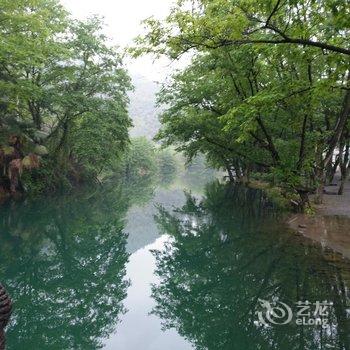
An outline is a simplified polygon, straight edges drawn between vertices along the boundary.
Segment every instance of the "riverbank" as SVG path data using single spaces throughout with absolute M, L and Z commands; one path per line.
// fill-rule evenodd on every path
M 324 247 L 328 247 L 340 253 L 345 257 L 350 259 L 350 181 L 347 182 L 342 196 L 336 195 L 339 188 L 338 180 L 336 182 L 337 186 L 327 186 L 325 189 L 324 199 L 323 204 L 314 206 L 316 211 L 314 215 L 298 214 L 292 216 L 288 219 L 288 223 L 291 228 L 306 237 L 318 242 Z

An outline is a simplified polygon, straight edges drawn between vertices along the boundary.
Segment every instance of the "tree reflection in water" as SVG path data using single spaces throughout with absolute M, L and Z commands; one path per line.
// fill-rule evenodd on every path
M 125 215 L 129 206 L 139 200 L 143 202 L 153 191 L 143 184 L 140 188 L 132 188 L 122 185 L 103 189 L 99 187 L 94 194 L 83 190 L 81 194 L 36 201 L 29 201 L 19 204 L 12 204 L 3 210 L 0 220 L 0 280 L 5 282 L 14 303 L 14 312 L 7 333 L 8 349 L 97 349 L 102 347 L 102 339 L 107 337 L 115 328 L 120 316 L 124 311 L 123 303 L 129 283 L 125 277 L 125 266 L 128 260 L 126 249 L 127 236 L 123 231 Z
M 228 187 L 215 183 L 208 186 L 205 197 L 199 201 L 188 194 L 186 205 L 172 213 L 160 208 L 156 218 L 161 232 L 170 235 L 169 243 L 162 249 L 154 252 L 157 265 L 156 273 L 161 281 L 154 285 L 152 295 L 157 305 L 152 312 L 162 319 L 165 328 L 174 328 L 198 349 L 222 350 L 279 349 L 350 349 L 350 333 L 349 314 L 345 313 L 349 305 L 350 268 L 348 263 L 335 254 L 314 245 L 296 236 L 279 223 L 266 198 L 259 192 L 240 187 Z M 255 324 L 259 298 L 270 301 L 280 300 L 292 306 L 298 301 L 334 301 L 334 306 L 330 311 L 329 322 L 335 326 L 323 329 L 319 326 L 297 326 L 293 324 L 264 327 Z

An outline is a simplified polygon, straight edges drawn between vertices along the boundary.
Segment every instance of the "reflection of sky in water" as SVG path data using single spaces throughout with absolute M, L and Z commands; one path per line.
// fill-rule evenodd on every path
M 124 303 L 128 312 L 121 318 L 121 322 L 117 328 L 116 334 L 112 335 L 106 343 L 105 350 L 120 349 L 165 350 L 183 350 L 192 349 L 191 345 L 189 344 L 173 330 L 161 331 L 161 321 L 155 316 L 149 314 L 155 304 L 154 300 L 150 297 L 151 293 L 151 283 L 157 282 L 157 277 L 153 274 L 155 267 L 155 260 L 150 251 L 152 249 L 160 249 L 168 237 L 162 236 L 152 244 L 143 248 L 132 254 L 127 265 L 127 276 L 131 281 L 131 285 L 128 290 L 128 295 Z
M 153 217 L 157 212 L 156 204 L 160 204 L 165 208 L 170 209 L 174 206 L 180 206 L 184 204 L 185 198 L 183 191 L 180 189 L 173 190 L 157 190 L 153 199 L 145 205 L 132 207 L 128 212 L 125 230 L 128 234 L 127 251 L 132 254 L 126 267 L 127 273 L 126 278 L 131 281 L 131 285 L 127 290 L 128 295 L 124 302 L 124 306 L 128 310 L 126 314 L 121 317 L 121 321 L 118 325 L 115 333 L 105 342 L 105 350 L 119 349 L 126 350 L 132 349 L 157 350 L 184 350 L 193 348 L 174 330 L 161 331 L 161 321 L 158 317 L 149 314 L 156 303 L 151 297 L 151 284 L 157 282 L 157 278 L 154 274 L 155 264 L 155 259 L 149 250 L 162 248 L 163 244 L 167 240 L 166 236 L 159 237 L 158 229 Z
M 124 231 L 128 233 L 127 252 L 132 254 L 141 248 L 154 242 L 159 236 L 157 226 L 154 220 L 154 216 L 157 212 L 157 206 L 159 204 L 168 209 L 183 205 L 185 201 L 185 196 L 182 189 L 175 189 L 173 190 L 157 190 L 152 200 L 145 205 L 132 207 L 128 210 L 126 224 Z

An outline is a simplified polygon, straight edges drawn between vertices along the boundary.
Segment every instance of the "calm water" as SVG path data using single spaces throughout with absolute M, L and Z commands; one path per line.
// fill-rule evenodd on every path
M 279 350 L 300 349 L 350 349 L 350 264 L 338 255 L 306 241 L 288 231 L 279 221 L 279 215 L 259 192 L 226 186 L 213 182 L 192 194 L 183 191 L 183 185 L 174 186 L 170 189 L 155 189 L 146 183 L 115 185 L 96 191 L 87 191 L 45 200 L 29 201 L 4 207 L 0 215 L 0 278 L 14 299 L 14 313 L 7 334 L 8 349 L 39 350 L 43 349 L 174 350 L 200 349 L 223 350 L 275 349 Z M 285 325 L 258 323 L 263 307 L 260 300 L 283 302 L 295 311 L 295 302 L 308 300 L 312 303 L 326 300 L 334 303 L 328 310 L 327 325 L 296 325 L 294 320 Z

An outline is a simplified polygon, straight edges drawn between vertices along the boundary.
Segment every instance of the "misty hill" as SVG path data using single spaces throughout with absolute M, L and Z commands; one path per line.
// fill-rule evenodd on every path
M 156 101 L 156 94 L 159 90 L 160 86 L 155 82 L 141 75 L 132 75 L 132 82 L 136 90 L 129 95 L 130 99 L 129 112 L 135 126 L 130 131 L 131 138 L 132 137 L 146 136 L 148 139 L 152 139 L 160 128 L 160 123 L 157 116 L 159 112 L 155 105 Z

